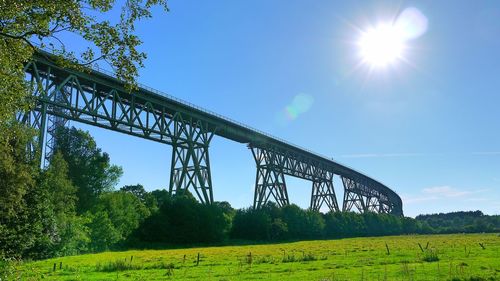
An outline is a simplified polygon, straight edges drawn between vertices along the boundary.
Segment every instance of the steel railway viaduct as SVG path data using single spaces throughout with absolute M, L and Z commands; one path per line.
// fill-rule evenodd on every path
M 146 87 L 140 87 L 131 93 L 125 89 L 124 84 L 110 74 L 94 69 L 83 71 L 59 67 L 53 61 L 50 53 L 39 51 L 25 67 L 26 79 L 31 87 L 35 105 L 32 110 L 18 115 L 19 120 L 39 130 L 38 145 L 33 145 L 32 149 L 39 147 L 42 151 L 42 164 L 47 162 L 55 145 L 54 134 L 56 127 L 65 125 L 68 119 L 170 145 L 173 149 L 170 175 L 169 192 L 173 194 L 190 189 L 202 203 L 209 204 L 214 201 L 209 156 L 209 146 L 214 134 L 247 145 L 251 151 L 256 163 L 256 178 L 253 204 L 256 209 L 271 200 L 282 206 L 289 204 L 285 175 L 292 176 L 312 181 L 310 208 L 317 211 L 325 204 L 332 211 L 350 211 L 388 213 L 403 216 L 402 201 L 396 193 L 383 184 L 357 171 L 324 157 L 209 111 Z M 339 209 L 332 180 L 335 175 L 340 176 L 344 189 L 343 207 Z

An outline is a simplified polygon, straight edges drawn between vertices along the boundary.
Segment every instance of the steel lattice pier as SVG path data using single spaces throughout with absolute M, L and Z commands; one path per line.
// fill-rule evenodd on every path
M 173 149 L 171 164 L 169 190 L 171 194 L 178 194 L 188 190 L 194 193 L 201 202 L 209 204 L 214 201 L 209 155 L 210 143 L 214 134 L 249 146 L 256 163 L 256 175 L 254 201 L 254 207 L 259 208 L 271 200 L 282 206 L 290 204 L 284 175 L 298 177 L 312 182 L 310 209 L 319 210 L 324 207 L 331 211 L 340 211 L 338 205 L 333 183 L 334 176 L 340 176 L 344 187 L 343 211 L 373 212 L 403 215 L 401 199 L 395 192 L 379 182 L 365 175 L 332 160 L 286 142 L 239 123 L 175 98 L 144 87 L 132 92 L 127 91 L 123 83 L 111 76 L 95 70 L 83 71 L 58 67 L 51 59 L 51 54 L 39 51 L 25 67 L 26 79 L 31 87 L 35 103 L 31 111 L 17 114 L 18 120 L 39 130 L 39 135 L 28 149 L 32 154 L 38 149 L 42 150 L 41 166 L 46 166 L 56 145 L 54 135 L 58 127 L 65 126 L 70 120 L 170 145 Z

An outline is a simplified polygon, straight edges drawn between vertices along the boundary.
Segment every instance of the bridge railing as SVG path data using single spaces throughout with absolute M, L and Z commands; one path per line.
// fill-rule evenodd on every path
M 281 138 L 277 137 L 258 129 L 252 127 L 243 123 L 230 118 L 187 101 L 148 86 L 138 82 L 137 84 L 139 88 L 146 90 L 153 93 L 177 102 L 186 106 L 196 109 L 200 111 L 217 117 L 224 120 L 238 125 L 247 129 L 268 137 L 279 141 L 283 143 L 307 152 L 311 154 L 326 159 L 324 160 L 333 161 L 338 164 L 347 167 L 353 171 L 363 175 L 364 174 L 348 166 L 333 160 L 333 158 L 328 156 L 317 153 L 309 149 L 292 143 Z M 96 63 L 92 65 L 86 66 L 95 71 L 108 76 L 111 78 L 119 80 L 116 76 L 116 74 L 108 69 L 102 68 Z M 48 46 L 43 47 L 38 44 L 32 42 L 32 44 L 39 48 L 41 50 L 47 53 L 52 54 L 54 53 L 54 49 L 48 48 Z
M 333 158 L 324 155 L 319 154 L 311 150 L 297 145 L 283 139 L 270 134 L 245 124 L 241 122 L 228 117 L 207 109 L 199 106 L 190 102 L 174 96 L 141 83 L 137 82 L 138 87 L 140 88 L 175 101 L 186 106 L 191 107 L 208 114 L 213 115 L 226 121 L 236 124 L 245 128 L 287 144 L 308 152 L 317 156 L 318 156 L 329 160 Z M 118 80 L 115 73 L 107 69 L 100 67 L 97 63 L 86 66 L 95 71 L 108 76 L 111 78 Z M 46 52 L 50 54 L 54 54 L 54 49 L 47 46 L 42 47 L 41 45 L 32 42 L 32 44 L 39 48 L 41 50 Z

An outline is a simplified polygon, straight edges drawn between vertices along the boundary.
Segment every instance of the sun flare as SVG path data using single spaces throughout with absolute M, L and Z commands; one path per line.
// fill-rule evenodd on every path
M 402 58 L 405 47 L 405 37 L 399 29 L 391 25 L 381 25 L 377 27 L 363 32 L 358 44 L 360 49 L 360 54 L 363 62 L 368 64 L 373 67 L 384 67 L 397 61 Z
M 360 59 L 363 64 L 368 65 L 371 69 L 376 68 L 383 68 L 401 61 L 409 62 L 407 56 L 411 49 L 408 45 L 411 45 L 411 41 L 421 36 L 427 31 L 428 25 L 428 21 L 424 14 L 414 7 L 405 8 L 393 21 L 382 22 L 377 25 L 365 28 L 366 29 L 359 28 L 359 36 L 356 42 L 358 46 Z

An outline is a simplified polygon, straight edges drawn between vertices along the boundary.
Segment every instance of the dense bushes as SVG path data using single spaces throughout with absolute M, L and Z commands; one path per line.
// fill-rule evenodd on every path
M 419 222 L 411 218 L 398 217 L 387 214 L 378 214 L 372 213 L 360 214 L 349 212 L 345 213 L 333 212 L 326 214 L 322 214 L 309 210 L 304 210 L 293 204 L 280 209 L 274 204 L 270 203 L 259 210 L 255 210 L 251 208 L 238 210 L 233 220 L 233 227 L 231 233 L 231 238 L 251 240 L 269 240 L 273 241 L 282 240 L 315 239 L 390 235 L 405 234 L 430 233 L 431 229 L 424 223 Z
M 151 212 L 146 206 L 146 202 L 142 202 L 134 195 L 126 191 L 120 192 L 112 191 L 121 173 L 121 168 L 110 164 L 109 156 L 98 148 L 90 135 L 80 130 L 63 128 L 57 132 L 57 146 L 47 169 L 40 169 L 39 156 L 26 153 L 26 147 L 36 144 L 32 130 L 15 123 L 1 124 L 1 128 L 9 133 L 0 137 L 0 258 L 31 258 L 36 259 L 109 249 L 125 241 L 131 233 Z
M 164 201 L 157 212 L 144 221 L 131 238 L 131 246 L 135 242 L 162 243 L 181 243 L 185 244 L 192 243 L 206 243 L 222 241 L 227 237 L 231 221 L 231 215 L 232 209 L 224 209 L 225 203 L 220 203 L 209 205 L 204 205 L 199 203 L 191 195 L 187 194 L 182 196 L 178 196 Z
M 434 229 L 435 233 L 452 233 L 463 232 L 467 233 L 488 232 L 500 232 L 500 215 L 492 216 L 485 215 L 480 211 L 470 211 L 468 212 L 459 212 L 443 213 L 427 215 L 420 215 L 416 217 L 416 221 L 424 222 Z
M 269 241 L 309 239 L 327 239 L 351 237 L 409 234 L 455 233 L 466 232 L 500 232 L 500 216 L 486 216 L 479 212 L 464 212 L 434 215 L 421 215 L 415 219 L 407 217 L 400 217 L 387 214 L 366 213 L 362 214 L 350 212 L 332 212 L 324 214 L 302 209 L 295 205 L 290 205 L 280 209 L 271 203 L 259 210 L 255 210 L 251 208 L 238 210 L 233 220 L 233 227 L 231 233 L 231 238 L 238 239 Z
M 419 216 L 415 219 L 382 214 L 331 213 L 322 214 L 293 205 L 278 208 L 276 204 L 270 203 L 257 210 L 252 208 L 235 210 L 226 202 L 216 202 L 210 205 L 201 204 L 187 191 L 172 198 L 166 190 L 146 191 L 141 184 L 124 186 L 118 191 L 114 190 L 122 169 L 111 164 L 108 155 L 100 150 L 89 134 L 75 129 L 61 129 L 58 133 L 56 152 L 52 157 L 49 168 L 41 170 L 36 156 L 28 154 L 25 149 L 33 140 L 33 132 L 16 124 L 4 125 L 11 134 L 0 139 L 0 258 L 31 258 L 35 259 L 115 249 L 163 246 L 169 244 L 216 243 L 230 239 L 261 241 L 278 241 L 308 239 L 328 239 L 349 237 L 428 233 L 475 232 L 500 232 L 500 216 L 485 216 L 480 211 Z

